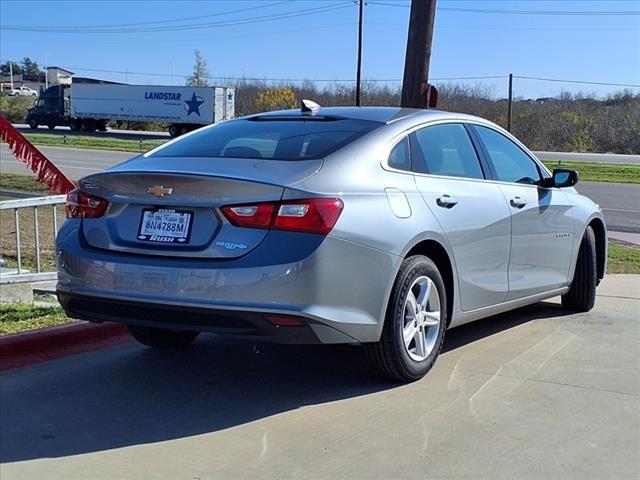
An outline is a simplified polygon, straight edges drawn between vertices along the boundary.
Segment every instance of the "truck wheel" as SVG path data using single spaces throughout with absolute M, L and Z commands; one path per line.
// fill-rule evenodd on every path
M 107 131 L 107 121 L 105 120 L 101 120 L 97 122 L 97 130 L 101 132 L 103 132 Z
M 55 129 L 56 125 L 57 124 L 51 123 L 50 123 L 47 125 L 50 130 L 51 130 Z
M 38 127 L 38 122 L 34 119 L 33 118 L 29 120 L 28 123 L 31 129 L 37 129 Z
M 179 125 L 173 124 L 169 127 L 168 131 L 170 135 L 170 136 L 174 138 L 179 136 L 181 132 L 181 128 Z
M 69 125 L 71 130 L 74 131 L 79 131 L 81 128 L 81 122 L 77 119 L 72 119 Z
M 95 131 L 95 127 L 93 119 L 82 119 L 81 122 L 81 127 L 82 131 L 89 132 Z

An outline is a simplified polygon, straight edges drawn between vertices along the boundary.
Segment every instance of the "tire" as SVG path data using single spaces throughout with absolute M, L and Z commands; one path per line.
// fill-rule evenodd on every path
M 81 121 L 77 119 L 72 119 L 69 124 L 71 132 L 72 131 L 77 131 L 81 130 Z
M 179 136 L 181 132 L 181 127 L 178 125 L 173 124 L 173 125 L 170 126 L 168 130 L 170 136 L 174 138 Z
M 379 342 L 364 345 L 370 361 L 375 370 L 384 377 L 397 381 L 408 382 L 420 379 L 433 367 L 442 347 L 447 321 L 447 300 L 446 291 L 442 277 L 433 261 L 425 256 L 417 255 L 405 259 L 401 266 L 390 297 L 382 333 Z M 411 307 L 409 297 L 413 292 L 413 297 L 419 298 L 424 286 L 431 293 L 423 303 L 422 317 L 411 314 L 417 310 Z M 420 322 L 428 322 L 432 324 L 419 326 L 414 337 L 410 336 Z M 410 343 L 405 347 L 404 332 L 409 332 Z M 417 342 L 421 335 L 424 340 L 421 350 Z M 436 325 L 434 315 L 437 311 L 438 317 Z M 432 315 L 423 316 L 425 311 Z
M 576 264 L 574 278 L 571 284 L 569 292 L 562 296 L 561 301 L 564 308 L 568 310 L 583 312 L 589 311 L 594 307 L 595 303 L 597 279 L 596 250 L 596 244 L 595 235 L 593 229 L 589 226 L 586 230 L 581 242 L 580 248 Z
M 185 347 L 192 343 L 199 334 L 199 332 L 189 331 L 176 331 L 160 328 L 129 325 L 128 328 L 131 335 L 139 342 L 153 348 L 180 348 Z
M 51 123 L 46 126 L 51 130 L 55 129 L 56 125 L 56 124 Z
M 30 128 L 33 129 L 37 129 L 38 127 L 38 122 L 34 119 L 33 118 L 28 121 L 28 123 Z

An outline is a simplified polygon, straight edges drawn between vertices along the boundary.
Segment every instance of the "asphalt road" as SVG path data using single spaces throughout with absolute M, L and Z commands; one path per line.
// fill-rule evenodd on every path
M 543 160 L 562 161 L 576 161 L 583 162 L 606 163 L 637 164 L 640 164 L 640 155 L 603 154 L 591 153 L 552 152 L 534 152 L 538 158 Z
M 598 203 L 603 209 L 610 230 L 636 233 L 640 233 L 640 185 L 605 183 L 582 182 L 578 184 L 578 190 Z M 52 159 L 64 173 L 74 180 L 89 174 L 100 171 L 135 156 L 131 153 L 52 147 L 39 147 L 45 155 Z M 16 161 L 9 151 L 6 145 L 2 144 L 0 148 L 0 171 L 7 173 L 27 174 L 28 170 L 24 165 Z
M 6 373 L 0 377 L 0 472 L 2 480 L 41 479 L 180 479 L 395 478 L 572 479 L 640 479 L 640 318 L 640 278 L 636 276 L 609 276 L 598 290 L 596 309 L 590 313 L 568 314 L 553 300 L 447 331 L 443 354 L 425 379 L 408 385 L 392 384 L 371 375 L 358 347 L 260 345 L 203 335 L 190 349 L 155 351 L 134 344 L 83 354 Z

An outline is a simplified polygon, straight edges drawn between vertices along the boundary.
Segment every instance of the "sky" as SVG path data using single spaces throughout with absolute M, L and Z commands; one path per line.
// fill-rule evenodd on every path
M 208 62 L 212 83 L 223 84 L 223 78 L 355 80 L 358 7 L 353 0 L 292 0 L 126 1 L 0 1 L 0 62 L 30 57 L 42 66 L 55 65 L 70 69 L 79 75 L 138 84 L 183 84 L 193 67 L 196 48 Z M 507 97 L 507 75 L 635 85 L 640 85 L 640 0 L 438 0 L 430 72 L 430 79 L 493 77 L 499 78 L 458 80 L 470 84 L 478 82 L 491 87 L 498 98 Z M 398 85 L 403 73 L 410 0 L 367 0 L 364 10 L 363 79 L 382 80 Z M 625 87 L 553 82 L 514 78 L 515 97 L 534 98 L 557 95 L 561 92 L 611 94 Z M 636 94 L 640 88 L 630 88 Z

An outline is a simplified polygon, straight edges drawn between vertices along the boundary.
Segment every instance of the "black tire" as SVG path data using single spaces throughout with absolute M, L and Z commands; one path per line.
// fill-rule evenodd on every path
M 394 380 L 405 382 L 415 381 L 423 377 L 433 366 L 439 354 L 443 344 L 447 321 L 447 298 L 446 291 L 442 277 L 433 261 L 425 256 L 417 255 L 405 259 L 401 266 L 390 297 L 380 342 L 364 345 L 371 363 L 375 370 L 384 377 Z M 410 289 L 416 280 L 423 276 L 428 277 L 436 287 L 440 302 L 440 321 L 432 350 L 424 360 L 418 361 L 411 357 L 404 344 L 403 331 L 405 320 L 405 303 Z
M 28 122 L 30 128 L 33 129 L 37 129 L 38 127 L 38 123 L 35 119 L 31 118 Z
M 46 126 L 51 130 L 55 129 L 56 125 L 56 124 L 51 123 Z
M 584 312 L 590 311 L 595 304 L 597 279 L 596 250 L 596 244 L 595 235 L 593 229 L 589 226 L 586 230 L 581 242 L 576 265 L 574 277 L 568 293 L 562 296 L 561 300 L 564 308 L 568 310 Z
M 179 136 L 181 133 L 181 128 L 179 125 L 173 124 L 169 127 L 168 131 L 170 136 L 174 138 Z
M 178 348 L 185 347 L 192 343 L 199 334 L 199 332 L 189 331 L 176 331 L 160 328 L 129 325 L 128 328 L 131 335 L 139 342 L 153 348 Z
M 72 119 L 69 124 L 71 132 L 72 131 L 77 131 L 81 130 L 81 121 L 77 119 Z

